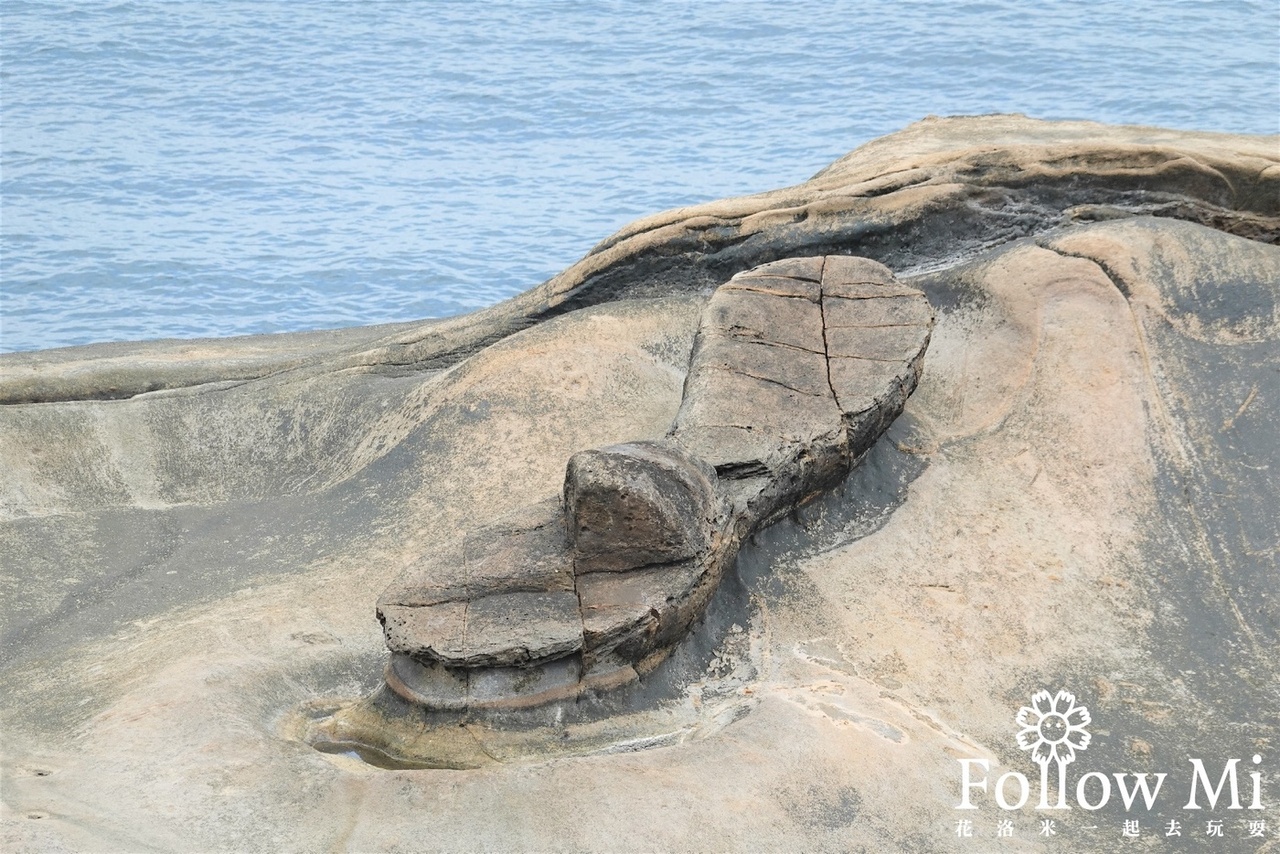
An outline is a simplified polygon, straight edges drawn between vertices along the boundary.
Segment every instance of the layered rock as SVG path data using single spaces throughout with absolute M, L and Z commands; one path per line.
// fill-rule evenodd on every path
M 946 850 L 956 847 L 957 757 L 982 757 L 1038 781 L 1038 768 L 1016 744 L 1014 714 L 1035 689 L 1065 687 L 1091 710 L 1095 738 L 1070 771 L 1168 771 L 1185 794 L 1189 754 L 1216 775 L 1228 759 L 1272 773 L 1280 617 L 1276 593 L 1280 454 L 1280 251 L 1276 247 L 1278 139 L 987 117 L 929 120 L 861 148 L 801 186 L 654 215 L 627 227 L 549 283 L 505 305 L 447 321 L 303 336 L 107 345 L 0 358 L 0 569 L 5 613 L 0 701 L 5 736 L 0 844 L 7 850 L 246 850 L 300 848 Z M 465 596 L 464 556 L 471 541 L 479 592 L 494 593 L 481 534 L 538 536 L 539 504 L 558 508 L 568 460 L 581 450 L 671 439 L 707 294 L 739 272 L 783 257 L 834 254 L 874 257 L 927 296 L 937 313 L 920 385 L 901 416 L 841 484 L 745 548 L 699 627 L 633 692 L 518 714 L 429 713 L 380 684 L 387 646 L 370 604 L 406 564 L 436 560 L 453 568 L 427 602 Z M 1106 807 L 1063 824 L 1052 846 L 1110 853 L 1129 814 L 1115 792 Z M 511 698 L 511 682 L 565 683 L 548 664 L 471 667 L 464 697 Z M 634 614 L 663 607 L 646 578 L 681 564 L 575 576 L 576 587 L 633 578 Z M 355 744 L 372 760 L 483 771 L 382 771 L 352 757 Z M 1184 822 L 1183 800 L 1160 797 L 1149 823 Z M 1034 794 L 1015 833 L 1035 839 Z M 714 481 L 749 497 L 751 475 Z M 1248 838 L 1228 820 L 1223 851 Z M 986 817 L 998 810 L 990 792 L 973 791 Z M 582 643 L 608 650 L 604 629 Z
M 679 410 L 667 438 L 581 451 L 568 460 L 562 498 L 545 501 L 466 534 L 460 552 L 432 553 L 413 563 L 379 600 L 377 612 L 392 654 L 386 681 L 402 697 L 434 709 L 459 710 L 535 705 L 627 683 L 659 662 L 698 619 L 743 540 L 773 517 L 840 479 L 898 415 L 918 382 L 934 314 L 922 292 L 899 283 L 885 266 L 865 258 L 828 256 L 779 260 L 735 277 L 715 291 L 703 311 Z

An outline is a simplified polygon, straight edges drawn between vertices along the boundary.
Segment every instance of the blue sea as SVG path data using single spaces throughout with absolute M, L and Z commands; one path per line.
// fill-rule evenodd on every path
M 930 114 L 1006 112 L 1233 132 L 1276 133 L 1280 122 L 1280 4 L 1245 0 L 911 2 L 907 0 L 756 2 L 235 2 L 5 2 L 0 7 L 0 351 L 16 351 L 110 340 L 223 335 L 324 328 L 452 315 L 491 304 L 549 278 L 629 220 L 663 209 L 795 184 L 855 147 Z

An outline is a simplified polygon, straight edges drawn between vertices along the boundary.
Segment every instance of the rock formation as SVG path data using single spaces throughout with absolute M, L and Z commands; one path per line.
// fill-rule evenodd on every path
M 1236 757 L 1244 799 L 1251 765 L 1274 781 L 1280 614 L 1277 578 L 1280 441 L 1280 140 L 1002 117 L 928 120 L 859 149 L 797 187 L 658 214 L 627 227 L 559 276 L 505 304 L 449 321 L 267 338 L 109 345 L 0 357 L 0 581 L 4 595 L 0 844 L 5 850 L 567 849 L 933 851 L 955 848 L 960 757 L 987 759 L 989 789 L 1006 770 L 1038 776 L 1016 739 L 1015 715 L 1038 689 L 1069 689 L 1092 713 L 1092 741 L 1069 773 L 1168 772 L 1167 794 L 1140 816 L 1144 838 L 1175 818 L 1195 845 L 1207 818 L 1225 818 L 1223 852 L 1249 844 L 1238 812 L 1184 811 L 1189 755 L 1215 776 Z M 923 293 L 936 316 L 923 362 L 912 362 L 924 340 L 836 335 L 851 301 L 790 264 L 871 264 L 881 262 L 896 278 L 865 285 Z M 387 636 L 373 615 L 380 592 L 384 609 L 475 611 L 476 645 L 434 616 L 405 635 L 395 674 L 449 658 L 467 682 L 433 710 L 386 687 Z M 1030 850 L 1115 851 L 1126 812 L 1117 793 L 1101 811 L 1062 810 L 1055 840 L 1039 838 L 1035 802 L 1006 812 L 976 789 L 975 843 L 1008 817 Z M 547 703 L 518 679 L 561 665 L 631 677 L 666 656 L 637 680 Z M 865 386 L 861 346 L 901 361 L 903 385 Z M 752 322 L 752 303 L 783 300 L 796 317 L 785 325 Z M 858 412 L 894 413 L 919 369 L 919 385 L 889 427 Z M 446 688 L 408 671 L 406 694 Z M 518 698 L 531 708 L 484 707 Z
M 678 414 L 666 438 L 577 452 L 568 462 L 562 495 L 521 509 L 465 535 L 460 552 L 430 550 L 383 593 L 377 609 L 392 656 L 385 678 L 396 694 L 435 710 L 498 709 L 575 698 L 582 692 L 628 684 L 658 664 L 700 616 L 746 537 L 811 494 L 839 482 L 896 417 L 918 382 L 933 314 L 922 292 L 899 283 L 885 266 L 863 258 L 828 256 L 783 259 L 736 276 L 715 291 L 703 311 Z

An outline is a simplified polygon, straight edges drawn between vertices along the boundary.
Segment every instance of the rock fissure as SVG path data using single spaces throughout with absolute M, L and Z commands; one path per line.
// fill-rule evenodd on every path
M 713 366 L 708 366 L 706 370 L 715 371 L 721 371 L 752 379 L 771 385 L 775 385 L 796 393 L 814 397 L 822 397 L 822 394 L 798 388 L 780 379 L 761 375 L 743 370 L 729 367 Z

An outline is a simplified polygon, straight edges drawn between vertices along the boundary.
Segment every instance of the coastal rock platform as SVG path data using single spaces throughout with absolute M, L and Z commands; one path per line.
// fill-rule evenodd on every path
M 990 789 L 1010 770 L 1040 782 L 1014 718 L 1038 690 L 1068 691 L 1089 710 L 1091 741 L 1069 766 L 1070 791 L 1084 773 L 1168 773 L 1168 792 L 1140 816 L 1145 834 L 1178 819 L 1188 830 L 1166 848 L 1196 850 L 1205 819 L 1224 819 L 1223 850 L 1248 850 L 1243 811 L 1184 811 L 1192 755 L 1215 776 L 1237 758 L 1243 799 L 1258 767 L 1269 816 L 1280 766 L 1280 568 L 1280 441 L 1280 139 L 993 116 L 927 120 L 858 149 L 800 186 L 658 214 L 624 228 L 559 276 L 500 306 L 450 320 L 300 336 L 106 345 L 0 357 L 0 548 L 4 603 L 0 842 L 6 851 L 553 850 L 953 851 L 959 818 L 971 818 L 977 844 L 1010 819 L 1022 851 L 1114 851 L 1128 813 L 1116 793 L 1101 810 L 1061 810 L 1055 838 L 1040 837 L 1036 792 L 1022 808 L 1002 810 Z M 821 260 L 893 272 L 880 286 L 921 294 L 934 315 L 917 378 L 897 417 L 857 432 L 839 368 L 852 372 L 872 338 L 815 341 L 839 313 L 801 268 Z M 532 706 L 503 707 L 538 667 L 589 667 L 592 654 L 628 679 Z M 377 621 L 377 608 L 429 609 L 462 602 L 464 628 L 439 642 Z M 798 318 L 749 343 L 729 314 L 759 298 L 790 300 Z M 453 704 L 415 702 L 431 662 L 470 671 Z M 986 760 L 987 790 L 970 790 L 977 810 L 960 817 L 961 759 Z M 737 542 L 702 603 L 697 580 L 726 541 Z M 671 590 L 700 604 L 663 621 Z M 465 613 L 476 602 L 479 643 L 470 643 Z M 783 378 L 766 352 L 791 347 Z M 904 365 L 919 351 L 878 341 Z

